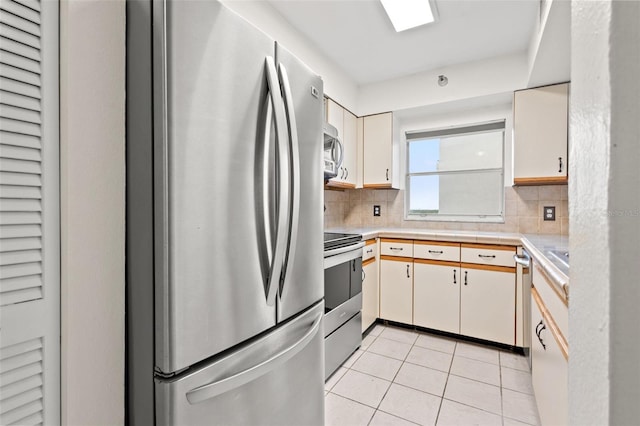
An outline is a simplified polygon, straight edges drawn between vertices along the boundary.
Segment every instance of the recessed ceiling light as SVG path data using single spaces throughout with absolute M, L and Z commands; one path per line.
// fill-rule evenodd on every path
M 380 0 L 396 31 L 399 32 L 429 23 L 434 22 L 435 18 L 429 0 Z

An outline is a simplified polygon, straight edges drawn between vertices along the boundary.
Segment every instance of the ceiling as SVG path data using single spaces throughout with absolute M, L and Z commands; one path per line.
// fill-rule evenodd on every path
M 435 0 L 438 19 L 435 23 L 396 33 L 379 0 L 267 0 L 286 20 L 339 66 L 360 85 L 387 80 L 438 68 L 510 54 L 525 53 L 529 46 L 538 17 L 538 0 Z

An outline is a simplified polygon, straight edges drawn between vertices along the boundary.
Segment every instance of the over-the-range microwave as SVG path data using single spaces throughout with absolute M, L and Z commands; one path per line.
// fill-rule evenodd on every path
M 327 180 L 336 177 L 342 164 L 344 155 L 344 149 L 339 137 L 337 129 L 326 121 L 323 126 L 324 152 L 324 179 Z

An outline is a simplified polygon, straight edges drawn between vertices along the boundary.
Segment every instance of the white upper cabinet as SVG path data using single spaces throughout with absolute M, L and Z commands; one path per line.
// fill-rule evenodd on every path
M 344 151 L 343 163 L 338 171 L 338 175 L 330 180 L 328 184 L 330 186 L 345 188 L 355 188 L 357 179 L 357 117 L 332 100 L 327 98 L 326 102 L 327 108 L 326 114 L 327 122 L 335 127 L 338 131 L 338 136 L 343 145 Z
M 568 105 L 569 83 L 560 84 L 518 91 L 514 95 L 514 185 L 562 184 L 567 182 L 568 157 Z
M 393 180 L 393 118 L 392 113 L 384 113 L 364 117 L 363 128 L 364 151 L 363 160 L 363 186 L 366 188 L 391 188 Z

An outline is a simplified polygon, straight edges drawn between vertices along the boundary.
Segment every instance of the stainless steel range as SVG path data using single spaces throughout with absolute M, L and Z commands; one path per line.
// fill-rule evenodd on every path
M 324 323 L 325 337 L 325 380 L 361 345 L 362 338 L 361 329 L 362 287 L 363 276 L 362 271 L 362 259 L 364 243 L 360 234 L 354 234 L 324 233 L 324 273 L 325 307 Z

